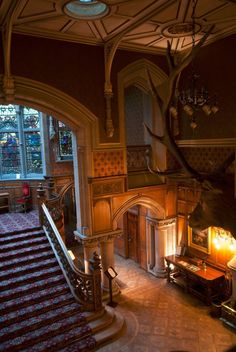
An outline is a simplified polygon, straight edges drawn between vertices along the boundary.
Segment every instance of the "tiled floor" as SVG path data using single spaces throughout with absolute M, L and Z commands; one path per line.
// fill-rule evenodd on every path
M 224 326 L 220 320 L 210 316 L 210 307 L 205 306 L 201 301 L 187 294 L 180 288 L 172 284 L 167 283 L 165 279 L 159 279 L 141 269 L 132 260 L 125 260 L 116 255 L 116 269 L 118 273 L 117 277 L 121 290 L 121 294 L 113 300 L 119 303 L 115 309 L 123 313 L 126 321 L 126 330 L 121 338 L 107 346 L 100 348 L 98 352 L 162 352 L 178 351 L 199 352 L 225 352 L 230 348 L 234 348 L 229 352 L 236 352 L 236 331 L 230 328 Z

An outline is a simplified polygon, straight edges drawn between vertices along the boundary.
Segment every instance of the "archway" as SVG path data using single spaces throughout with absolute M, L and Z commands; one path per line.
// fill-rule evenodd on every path
M 144 122 L 151 127 L 154 133 L 161 135 L 163 128 L 161 118 L 160 109 L 150 90 L 147 72 L 149 72 L 155 85 L 160 86 L 167 78 L 167 76 L 160 68 L 150 61 L 145 59 L 140 59 L 128 65 L 118 73 L 118 91 L 119 113 L 121 136 L 121 142 L 128 147 L 130 143 L 132 146 L 143 145 L 151 145 L 152 164 L 154 168 L 157 166 L 161 169 L 166 169 L 166 151 L 164 146 L 159 142 L 155 140 L 151 140 L 148 135 L 144 132 L 143 123 Z M 141 104 L 137 109 L 136 99 Z M 151 176 L 149 175 L 145 175 L 146 178 Z M 142 158 L 141 154 L 138 159 Z M 148 182 L 152 182 L 151 178 Z M 127 114 L 129 115 L 127 120 Z
M 166 256 L 174 253 L 176 244 L 176 218 L 166 218 L 165 211 L 161 205 L 156 202 L 151 198 L 144 196 L 135 196 L 118 209 L 115 214 L 113 220 L 113 228 L 119 228 L 123 229 L 122 237 L 116 238 L 114 243 L 115 253 L 124 257 L 136 261 L 142 268 L 158 277 L 164 277 L 166 274 L 164 258 Z
M 80 103 L 66 94 L 46 84 L 18 76 L 14 76 L 15 90 L 14 98 L 10 102 L 5 100 L 2 93 L 0 99 L 1 104 L 12 103 L 32 107 L 46 114 L 50 115 L 63 122 L 70 127 L 73 132 L 74 166 L 75 194 L 76 198 L 77 222 L 77 230 L 80 231 L 82 227 L 86 227 L 89 235 L 92 230 L 91 214 L 87 210 L 86 206 L 89 196 L 86 178 L 92 174 L 92 163 L 90 150 L 93 140 L 98 141 L 98 127 L 97 118 L 85 107 Z M 81 165 L 87 166 L 82 168 Z

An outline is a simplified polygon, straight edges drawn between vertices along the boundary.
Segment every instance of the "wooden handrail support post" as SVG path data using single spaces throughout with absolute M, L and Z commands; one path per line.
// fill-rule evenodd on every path
M 41 227 L 43 226 L 44 220 L 43 221 L 44 217 L 42 208 L 42 204 L 45 202 L 46 198 L 45 191 L 43 187 L 42 183 L 39 183 L 39 185 L 37 191 L 38 210 L 39 212 L 39 222 Z
M 101 310 L 102 306 L 102 299 L 101 280 L 101 261 L 99 256 L 95 251 L 93 254 L 93 258 L 89 260 L 90 264 L 90 268 L 93 278 L 93 297 L 94 307 L 94 311 L 98 311 Z

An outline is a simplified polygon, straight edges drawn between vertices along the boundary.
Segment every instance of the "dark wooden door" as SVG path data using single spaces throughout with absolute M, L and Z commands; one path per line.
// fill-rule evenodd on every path
M 138 262 L 138 239 L 139 233 L 138 235 L 139 229 L 139 221 L 138 215 L 131 212 L 127 212 L 127 238 L 128 256 L 129 258 L 137 262 Z

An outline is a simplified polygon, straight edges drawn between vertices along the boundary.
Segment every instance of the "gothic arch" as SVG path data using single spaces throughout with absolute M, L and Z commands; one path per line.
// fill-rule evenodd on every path
M 86 165 L 80 172 L 79 178 L 75 184 L 75 188 L 81 186 L 79 191 L 77 188 L 80 205 L 77 204 L 77 208 L 82 209 L 82 219 L 79 219 L 77 214 L 77 221 L 80 226 L 87 226 L 88 228 L 92 228 L 91 214 L 89 214 L 84 210 L 85 205 L 89 198 L 89 193 L 85 181 L 89 175 L 92 175 L 92 155 L 91 150 L 98 142 L 98 121 L 96 116 L 91 113 L 88 109 L 76 100 L 65 93 L 53 87 L 43 83 L 19 76 L 14 76 L 14 86 L 15 90 L 14 95 L 10 101 L 5 99 L 3 92 L 0 92 L 0 104 L 8 104 L 10 103 L 19 104 L 32 107 L 49 115 L 51 115 L 67 124 L 75 134 L 77 143 L 76 155 L 79 155 L 77 165 Z
M 119 115 L 119 119 L 121 135 L 121 143 L 124 144 L 125 142 L 125 113 L 124 106 L 125 102 L 124 93 L 125 88 L 129 86 L 129 85 L 133 85 L 144 91 L 145 93 L 149 93 L 150 89 L 148 81 L 147 71 L 149 71 L 154 83 L 156 86 L 160 85 L 167 79 L 167 75 L 160 68 L 150 61 L 146 59 L 140 59 L 128 65 L 118 73 L 118 93 Z
M 134 197 L 123 203 L 120 208 L 117 209 L 113 215 L 112 223 L 113 225 L 113 230 L 117 230 L 117 222 L 126 211 L 136 205 L 142 205 L 149 209 L 155 214 L 157 219 L 165 219 L 165 211 L 163 207 L 157 202 L 151 198 L 147 196 L 134 196 Z
M 167 78 L 167 76 L 160 68 L 150 61 L 145 59 L 140 59 L 126 66 L 118 75 L 118 92 L 119 114 L 120 134 L 120 138 L 121 144 L 125 146 L 127 138 L 126 137 L 126 129 L 125 102 L 125 88 L 131 85 L 135 86 L 141 90 L 148 95 L 150 95 L 150 88 L 148 80 L 147 71 L 149 72 L 155 85 L 156 86 L 160 86 Z M 163 144 L 156 140 L 150 139 L 149 143 L 151 144 L 152 152 L 152 168 L 158 167 L 160 169 L 166 169 L 166 149 Z M 160 109 L 159 105 L 157 104 L 156 100 L 152 95 L 151 117 L 152 121 L 148 123 L 154 133 L 160 136 L 163 132 L 163 122 L 161 118 Z
M 92 141 L 98 142 L 98 122 L 96 116 L 93 114 L 84 106 L 75 99 L 63 92 L 53 87 L 43 83 L 19 76 L 14 76 L 15 92 L 14 96 L 11 101 L 5 100 L 4 95 L 0 91 L 0 103 L 12 103 L 30 106 L 43 112 L 53 116 L 58 119 L 64 122 L 75 132 L 79 132 L 80 142 L 81 145 L 92 145 Z

